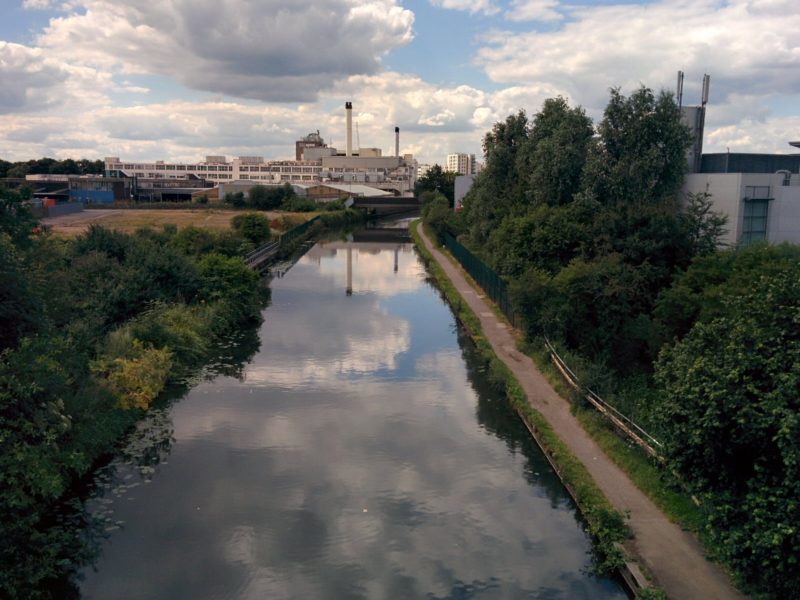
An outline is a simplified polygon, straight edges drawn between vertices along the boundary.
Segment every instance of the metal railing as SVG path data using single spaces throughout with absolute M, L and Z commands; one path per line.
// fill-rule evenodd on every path
M 278 243 L 283 247 L 290 242 L 306 233 L 310 227 L 320 219 L 319 214 L 311 219 L 283 233 L 279 238 Z
M 555 365 L 569 385 L 583 395 L 590 404 L 615 425 L 618 429 L 652 456 L 658 458 L 663 444 L 627 416 L 605 401 L 591 389 L 582 385 L 579 379 L 557 352 L 549 340 L 545 337 L 545 344 Z
M 445 233 L 445 245 L 450 252 L 459 262 L 466 271 L 493 301 L 514 327 L 519 327 L 522 322 L 514 310 L 508 291 L 506 282 L 480 259 L 460 243 L 449 233 Z
M 257 264 L 263 261 L 267 257 L 272 254 L 276 254 L 280 246 L 280 241 L 274 241 L 263 245 L 244 256 L 244 262 L 249 266 Z
M 319 218 L 319 215 L 285 232 L 279 236 L 277 240 L 269 242 L 259 247 L 247 254 L 243 258 L 244 262 L 249 266 L 257 265 L 269 258 L 276 255 L 290 242 L 304 235 Z

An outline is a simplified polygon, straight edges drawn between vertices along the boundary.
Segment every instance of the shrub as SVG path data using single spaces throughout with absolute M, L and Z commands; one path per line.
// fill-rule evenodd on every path
M 231 224 L 234 230 L 243 237 L 251 242 L 255 245 L 260 245 L 270 240 L 270 222 L 266 217 L 257 213 L 246 213 L 235 216 L 232 220 Z

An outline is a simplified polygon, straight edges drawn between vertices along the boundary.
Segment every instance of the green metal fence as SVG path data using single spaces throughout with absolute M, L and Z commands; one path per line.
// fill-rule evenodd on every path
M 308 230 L 319 218 L 319 215 L 287 231 L 280 236 L 279 242 L 282 247 L 299 237 L 305 234 Z
M 465 247 L 461 244 L 449 233 L 445 233 L 445 246 L 458 261 L 467 272 L 471 276 L 498 307 L 514 327 L 518 327 L 522 324 L 514 311 L 508 291 L 506 282 L 496 273 Z

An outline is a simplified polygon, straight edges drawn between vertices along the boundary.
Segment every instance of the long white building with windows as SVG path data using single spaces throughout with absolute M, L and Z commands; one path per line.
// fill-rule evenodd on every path
M 224 156 L 207 156 L 203 162 L 135 162 L 123 160 L 119 157 L 105 157 L 105 175 L 147 179 L 178 179 L 195 178 L 207 180 L 216 184 L 247 180 L 266 185 L 287 183 L 296 184 L 325 183 L 364 184 L 400 195 L 412 195 L 417 177 L 417 163 L 412 154 L 399 155 L 400 131 L 396 126 L 394 156 L 383 156 L 379 148 L 352 148 L 352 105 L 349 101 L 346 105 L 347 129 L 346 133 L 347 147 L 343 154 L 325 144 L 318 132 L 312 136 L 307 136 L 295 144 L 296 155 L 302 159 L 266 161 L 262 156 L 243 156 L 229 160 Z

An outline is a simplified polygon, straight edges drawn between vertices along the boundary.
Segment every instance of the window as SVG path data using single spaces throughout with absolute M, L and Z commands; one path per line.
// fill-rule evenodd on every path
M 742 235 L 740 241 L 740 245 L 747 245 L 755 241 L 766 239 L 767 229 L 768 211 L 769 199 L 750 199 L 746 198 L 744 204 L 743 222 Z
M 770 199 L 770 186 L 745 186 L 745 199 Z

